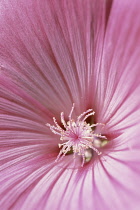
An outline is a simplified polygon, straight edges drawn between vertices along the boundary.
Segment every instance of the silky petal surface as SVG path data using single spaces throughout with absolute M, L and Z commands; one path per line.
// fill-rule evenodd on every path
M 140 86 L 140 62 L 139 58 L 140 52 L 140 28 L 139 24 L 140 14 L 140 4 L 138 0 L 130 1 L 107 1 L 77 0 L 73 1 L 39 0 L 0 0 L 0 24 L 1 28 L 0 41 L 0 157 L 0 209 L 43 210 L 51 209 L 58 210 L 66 209 L 71 210 L 84 209 L 100 210 L 133 209 L 138 210 L 140 197 L 139 188 L 140 160 L 139 151 L 140 147 L 139 136 L 140 102 L 139 98 Z M 74 117 L 91 107 L 95 112 L 95 121 L 104 124 L 102 131 L 111 142 L 104 148 L 101 155 L 82 167 L 80 156 L 75 164 L 72 155 L 66 155 L 59 163 L 55 161 L 59 151 L 58 144 L 60 139 L 47 128 L 46 123 L 52 123 L 54 115 L 60 124 L 60 114 L 63 110 L 67 119 L 73 103 L 75 103 Z

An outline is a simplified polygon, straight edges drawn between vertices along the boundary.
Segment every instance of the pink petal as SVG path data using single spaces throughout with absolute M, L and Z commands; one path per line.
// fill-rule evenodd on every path
M 98 113 L 98 118 L 103 120 L 105 122 L 115 130 L 120 128 L 124 129 L 129 126 L 135 125 L 138 123 L 138 119 L 140 104 L 138 98 L 139 97 L 140 85 L 139 86 L 140 79 L 139 75 L 140 71 L 139 69 L 140 63 L 139 57 L 140 51 L 139 45 L 140 41 L 140 35 L 139 18 L 139 12 L 140 6 L 139 1 L 135 0 L 132 5 L 129 1 L 123 3 L 123 5 L 118 1 L 114 1 L 111 12 L 106 31 L 104 45 L 102 62 L 100 72 L 97 89 L 97 94 L 95 97 L 99 98 L 97 105 Z
M 91 76 L 93 71 L 92 64 L 94 54 L 93 50 L 99 49 L 98 52 L 102 51 L 105 23 L 105 4 L 94 2 L 90 0 L 81 2 L 77 1 L 63 2 L 61 4 L 56 1 L 52 2 L 48 0 L 46 4 L 44 1 L 22 1 L 12 0 L 5 1 L 3 0 L 1 7 L 2 12 L 1 21 L 1 28 L 3 28 L 1 36 L 2 50 L 2 72 L 14 80 L 14 82 L 28 93 L 34 98 L 39 100 L 44 105 L 48 107 L 51 111 L 55 110 L 60 112 L 60 109 L 67 113 L 70 109 L 73 102 L 74 102 L 81 108 L 77 111 L 80 113 L 85 109 L 85 99 L 89 105 L 90 97 L 87 101 L 87 96 L 89 93 L 89 85 L 91 81 Z M 93 40 L 93 35 L 95 38 L 95 43 Z M 97 56 L 101 56 L 99 52 Z
M 65 1 L 1 0 L 0 5 L 1 14 L 0 19 L 1 32 L 0 37 L 1 44 L 0 79 L 0 139 L 1 143 L 0 152 L 0 206 L 4 209 L 27 209 L 32 210 L 37 209 L 63 209 L 74 210 L 95 209 L 100 210 L 116 208 L 120 210 L 129 209 L 138 210 L 140 195 L 138 185 L 139 185 L 140 161 L 139 152 L 140 144 L 138 140 L 140 135 L 139 128 L 139 113 L 140 103 L 138 99 L 140 90 L 139 68 L 140 38 L 139 15 L 140 5 L 138 0 L 121 2 L 114 0 L 111 8 L 111 1 L 99 1 L 85 0 Z M 45 124 L 52 122 L 52 116 L 58 118 L 61 111 L 65 112 L 67 117 L 73 102 L 75 102 L 77 109 L 75 114 L 80 114 L 84 109 L 94 107 L 96 114 L 96 121 L 106 124 L 104 132 L 112 138 L 112 144 L 105 148 L 101 157 L 97 161 L 93 160 L 81 169 L 77 158 L 76 168 L 73 167 L 73 157 L 69 154 L 59 163 L 55 162 L 58 152 L 58 138 L 49 131 Z

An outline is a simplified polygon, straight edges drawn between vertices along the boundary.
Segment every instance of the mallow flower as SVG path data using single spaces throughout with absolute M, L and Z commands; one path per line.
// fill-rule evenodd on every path
M 139 210 L 140 204 L 140 95 L 140 0 L 134 0 L 57 0 L 0 0 L 0 131 L 0 210 L 117 210 Z

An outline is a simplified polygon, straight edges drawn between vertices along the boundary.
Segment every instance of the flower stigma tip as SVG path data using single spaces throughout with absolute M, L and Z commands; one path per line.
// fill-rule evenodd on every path
M 87 118 L 94 115 L 96 113 L 91 109 L 89 109 L 78 116 L 76 122 L 73 118 L 72 120 L 72 115 L 74 108 L 74 103 L 68 117 L 69 119 L 66 123 L 63 112 L 61 112 L 61 117 L 60 117 L 63 128 L 59 125 L 58 124 L 55 117 L 53 117 L 53 120 L 55 125 L 51 125 L 48 123 L 46 124 L 50 129 L 53 133 L 60 136 L 60 141 L 64 142 L 60 144 L 57 145 L 60 149 L 60 151 L 55 161 L 57 162 L 61 158 L 63 158 L 66 154 L 70 154 L 72 150 L 73 156 L 75 159 L 76 155 L 76 154 L 82 156 L 82 166 L 91 160 L 93 155 L 93 152 L 96 152 L 98 156 L 102 153 L 98 150 L 105 145 L 102 143 L 108 141 L 106 137 L 101 135 L 102 134 L 96 134 L 93 129 L 95 127 L 99 125 L 105 125 L 101 123 L 91 124 L 86 122 Z

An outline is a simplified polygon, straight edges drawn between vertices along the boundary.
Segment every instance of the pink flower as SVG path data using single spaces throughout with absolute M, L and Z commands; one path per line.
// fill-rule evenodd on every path
M 140 153 L 139 129 L 140 119 L 140 102 L 139 97 L 140 87 L 140 0 L 116 0 L 112 1 L 108 0 L 61 0 L 0 0 L 0 26 L 1 30 L 0 39 L 0 137 L 0 209 L 5 210 L 11 209 L 16 210 L 66 210 L 138 210 L 140 205 Z

